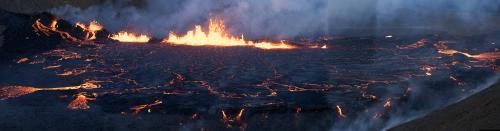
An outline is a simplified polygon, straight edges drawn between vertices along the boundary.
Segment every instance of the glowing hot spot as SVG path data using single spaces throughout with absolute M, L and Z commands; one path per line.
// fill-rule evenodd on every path
M 96 39 L 96 33 L 97 31 L 101 31 L 104 27 L 96 22 L 97 21 L 93 21 L 91 22 L 87 25 L 79 22 L 76 23 L 76 26 L 81 28 L 85 33 L 86 31 L 86 34 L 85 39 L 88 40 L 92 40 Z
M 114 34 L 108 37 L 114 40 L 116 40 L 120 42 L 139 43 L 146 43 L 150 41 L 151 37 L 147 35 L 141 34 L 136 34 L 128 32 L 120 32 L 116 34 Z

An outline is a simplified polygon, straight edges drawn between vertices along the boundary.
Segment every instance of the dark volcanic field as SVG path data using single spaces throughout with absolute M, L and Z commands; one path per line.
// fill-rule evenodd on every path
M 13 36 L 19 39 L 25 38 L 22 34 L 29 35 L 31 39 L 24 41 L 35 47 L 37 42 L 43 42 L 53 47 L 42 50 L 27 48 L 26 52 L 8 52 L 9 48 L 3 47 L 2 52 L 7 54 L 0 65 L 0 94 L 12 94 L 11 86 L 25 86 L 36 87 L 37 91 L 23 94 L 19 93 L 14 97 L 3 95 L 0 101 L 0 129 L 9 130 L 218 130 L 317 130 L 341 129 L 364 130 L 382 129 L 387 126 L 450 104 L 483 88 L 498 78 L 498 61 L 494 59 L 474 59 L 461 54 L 448 55 L 438 53 L 438 47 L 442 44 L 451 49 L 477 54 L 496 51 L 500 42 L 495 33 L 470 37 L 441 35 L 413 36 L 405 36 L 389 38 L 377 37 L 353 38 L 308 39 L 300 42 L 293 42 L 301 48 L 289 50 L 264 50 L 247 47 L 203 47 L 175 46 L 155 42 L 147 43 L 121 43 L 109 40 L 101 36 L 96 42 L 76 43 L 59 39 L 57 35 L 48 37 L 34 33 L 29 28 Z M 99 84 L 99 88 L 63 90 L 42 90 L 47 89 L 80 85 L 84 83 Z M 307 47 L 316 44 L 328 44 L 329 49 L 312 49 Z M 8 47 L 23 45 L 7 38 Z M 60 25 L 61 29 L 74 30 L 68 26 Z M 80 102 L 78 107 L 71 106 L 74 101 Z M 37 17 L 26 17 L 33 21 Z
M 500 115 L 498 112 L 500 109 L 499 95 L 500 91 L 500 84 L 498 83 L 489 88 L 482 91 L 458 103 L 449 106 L 431 113 L 426 116 L 398 126 L 390 130 L 495 130 L 500 129 Z

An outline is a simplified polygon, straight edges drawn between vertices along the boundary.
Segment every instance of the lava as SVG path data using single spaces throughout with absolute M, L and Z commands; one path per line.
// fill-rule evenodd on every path
M 347 117 L 345 116 L 343 111 L 341 107 L 338 105 L 336 106 L 338 115 L 342 118 L 343 118 Z
M 481 60 L 489 60 L 500 59 L 500 52 L 489 52 L 481 53 L 476 55 L 472 55 L 472 54 L 459 51 L 451 49 L 448 49 L 444 42 L 440 42 L 437 44 L 435 44 L 435 46 L 438 50 L 438 53 L 445 54 L 451 56 L 457 54 L 461 54 L 467 57 L 476 59 Z
M 245 110 L 246 109 L 240 109 L 240 111 L 233 117 L 232 117 L 229 115 L 223 110 L 221 111 L 222 117 L 222 121 L 227 124 L 225 125 L 228 127 L 232 127 L 232 124 L 237 124 L 241 122 L 242 117 Z
M 76 24 L 76 26 L 81 28 L 85 33 L 86 31 L 86 34 L 85 39 L 88 40 L 92 40 L 96 39 L 96 33 L 97 31 L 101 31 L 104 27 L 101 25 L 96 22 L 98 21 L 94 21 L 90 22 L 88 25 L 78 22 Z
M 74 76 L 82 74 L 86 72 L 86 70 L 80 69 L 76 69 L 72 70 L 67 70 L 62 73 L 56 74 L 58 76 Z
M 425 71 L 425 75 L 428 76 L 432 76 L 432 72 L 434 69 L 434 67 L 427 65 L 425 65 L 419 68 L 419 69 L 423 71 Z
M 132 109 L 133 114 L 137 114 L 142 110 L 146 108 L 152 108 L 150 107 L 162 104 L 162 101 L 158 100 L 157 99 L 154 103 L 148 104 L 144 104 L 135 106 L 130 108 L 131 111 Z M 148 112 L 151 112 L 151 110 L 148 110 Z
M 214 19 L 209 19 L 209 28 L 208 32 L 203 32 L 201 25 L 196 25 L 194 30 L 188 31 L 185 36 L 180 36 L 174 33 L 173 32 L 169 33 L 169 37 L 163 40 L 164 43 L 171 43 L 175 45 L 179 45 L 202 46 L 219 46 L 223 47 L 232 46 L 250 46 L 262 49 L 292 49 L 297 47 L 288 44 L 283 41 L 278 43 L 268 42 L 258 42 L 246 41 L 243 35 L 240 37 L 234 37 L 229 35 L 226 31 L 224 23 L 222 20 Z
M 29 61 L 29 58 L 23 58 L 19 59 L 16 63 L 18 64 L 23 63 Z
M 54 33 L 59 34 L 59 35 L 62 39 L 66 39 L 71 41 L 74 42 L 81 43 L 81 40 L 73 36 L 67 32 L 61 31 L 57 29 L 57 19 L 53 19 L 51 22 L 51 26 L 50 24 L 49 27 L 40 22 L 40 18 L 39 20 L 38 18 L 32 26 L 35 32 L 39 33 L 43 33 L 44 35 L 49 36 L 53 34 Z
M 77 59 L 81 58 L 81 55 L 75 52 L 68 51 L 64 49 L 55 49 L 48 52 L 45 52 L 44 55 L 46 55 L 56 57 L 61 57 L 57 60 L 60 61 L 70 59 Z
M 385 106 L 383 107 L 387 109 L 391 108 L 392 104 L 391 103 L 391 98 L 390 98 L 386 100 L 383 106 Z
M 396 47 L 399 49 L 414 49 L 419 48 L 425 46 L 425 45 L 427 41 L 426 39 L 422 39 L 412 44 L 404 46 L 401 46 L 397 45 Z
M 97 100 L 94 98 L 88 98 L 83 94 L 78 94 L 73 101 L 68 104 L 67 108 L 73 110 L 85 110 L 90 108 L 90 106 L 88 104 L 88 100 Z
M 500 52 L 485 52 L 487 53 L 483 53 L 476 55 L 465 55 L 467 56 L 481 60 L 489 60 L 496 59 L 500 59 Z
M 135 34 L 130 32 L 126 32 L 122 31 L 123 32 L 118 32 L 117 34 L 113 34 L 110 36 L 108 37 L 111 39 L 116 40 L 120 42 L 133 43 L 146 43 L 150 41 L 151 37 L 147 35 L 141 34 Z
M 26 86 L 11 86 L 1 87 L 0 90 L 0 99 L 4 100 L 14 98 L 33 93 L 37 91 L 43 90 L 48 91 L 54 91 L 71 90 L 86 89 L 90 90 L 91 89 L 99 88 L 102 86 L 98 84 L 95 84 L 99 81 L 89 81 L 77 86 L 60 87 L 50 88 L 41 88 Z
M 42 89 L 32 87 L 24 86 L 8 86 L 6 87 L 2 87 L 0 90 L 0 99 L 3 100 L 14 98 L 25 95 L 30 94 L 37 91 L 38 91 Z

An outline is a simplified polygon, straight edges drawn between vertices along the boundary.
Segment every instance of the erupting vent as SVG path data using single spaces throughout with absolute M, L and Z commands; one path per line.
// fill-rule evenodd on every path
M 209 25 L 207 33 L 203 31 L 201 25 L 196 25 L 194 30 L 188 31 L 186 35 L 182 36 L 179 36 L 172 32 L 170 33 L 168 38 L 162 42 L 168 43 L 172 43 L 175 45 L 180 45 L 201 46 L 252 46 L 257 48 L 266 49 L 291 49 L 295 48 L 295 47 L 286 43 L 282 41 L 278 43 L 268 42 L 258 42 L 246 41 L 243 36 L 239 37 L 235 37 L 231 36 L 227 33 L 225 28 L 224 21 L 217 19 L 209 19 Z

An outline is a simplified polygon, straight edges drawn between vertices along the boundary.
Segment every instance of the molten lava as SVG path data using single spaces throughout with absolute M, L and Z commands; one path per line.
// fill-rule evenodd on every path
M 19 59 L 16 63 L 18 64 L 23 63 L 29 61 L 29 58 L 23 58 Z
M 0 88 L 0 99 L 3 100 L 14 98 L 25 95 L 30 94 L 37 91 L 38 91 L 42 89 L 32 87 L 22 86 L 7 86 L 9 87 L 4 87 Z
M 422 39 L 412 44 L 404 46 L 401 46 L 397 45 L 396 48 L 401 49 L 414 49 L 419 48 L 425 46 L 425 45 L 427 41 L 426 39 Z
M 151 37 L 147 35 L 141 34 L 136 34 L 128 32 L 119 32 L 116 34 L 114 34 L 108 37 L 114 40 L 116 40 L 120 42 L 135 43 L 146 43 L 150 41 Z
M 163 103 L 161 102 L 163 101 L 157 100 L 155 101 L 153 102 L 155 103 L 148 104 L 144 104 L 135 106 L 130 108 L 131 111 L 132 109 L 133 114 L 137 114 L 142 110 L 146 108 L 151 108 L 153 106 L 159 105 Z M 150 111 L 152 110 L 148 109 L 148 112 L 152 112 Z
M 39 19 L 38 18 L 32 26 L 35 32 L 39 33 L 43 33 L 44 35 L 49 36 L 53 34 L 54 33 L 59 34 L 59 36 L 63 39 L 67 39 L 73 42 L 81 43 L 81 40 L 73 36 L 67 32 L 58 30 L 57 27 L 57 19 L 54 19 L 52 20 L 50 25 L 48 26 L 47 26 L 40 22 L 42 21 Z
M 480 60 L 491 60 L 500 59 L 500 52 L 488 52 L 482 53 L 475 55 L 474 55 L 467 53 L 451 49 L 448 49 L 448 46 L 444 44 L 446 43 L 441 42 L 437 44 L 435 44 L 435 46 L 438 50 L 438 53 L 445 54 L 451 56 L 457 54 L 461 54 L 465 56 L 470 58 L 474 58 Z
M 228 114 L 223 110 L 221 111 L 222 117 L 222 121 L 227 124 L 225 125 L 230 128 L 233 127 L 233 124 L 237 124 L 241 122 L 243 114 L 245 110 L 246 109 L 240 109 L 240 111 L 233 117 Z
M 343 112 L 341 107 L 338 105 L 336 106 L 338 115 L 342 118 L 345 118 L 346 117 Z
M 278 43 L 268 42 L 258 42 L 246 41 L 243 35 L 240 37 L 235 37 L 231 36 L 226 32 L 224 23 L 222 20 L 214 19 L 209 19 L 209 28 L 208 32 L 203 32 L 201 25 L 196 25 L 194 30 L 188 31 L 186 35 L 182 36 L 178 36 L 178 35 L 172 32 L 170 33 L 168 38 L 163 40 L 164 43 L 171 43 L 175 45 L 180 45 L 201 46 L 250 46 L 262 49 L 292 49 L 296 47 L 291 45 L 290 45 L 282 41 Z
M 68 104 L 67 108 L 73 110 L 85 110 L 90 108 L 90 106 L 88 106 L 88 100 L 95 100 L 95 98 L 88 98 L 84 95 L 80 94 L 78 94 L 74 100 L 70 103 Z
M 96 39 L 96 33 L 97 31 L 101 31 L 103 28 L 103 26 L 99 24 L 95 21 L 90 22 L 88 25 L 78 22 L 76 24 L 76 26 L 81 28 L 85 33 L 86 31 L 86 34 L 85 39 L 88 40 L 92 40 Z
M 102 86 L 98 84 L 97 83 L 96 85 L 97 81 L 89 81 L 77 86 L 60 87 L 50 88 L 41 88 L 26 86 L 12 86 L 0 87 L 0 100 L 4 100 L 14 98 L 33 93 L 37 91 L 45 90 L 46 91 L 53 91 L 72 90 L 86 89 L 88 90 L 92 89 L 99 88 Z

